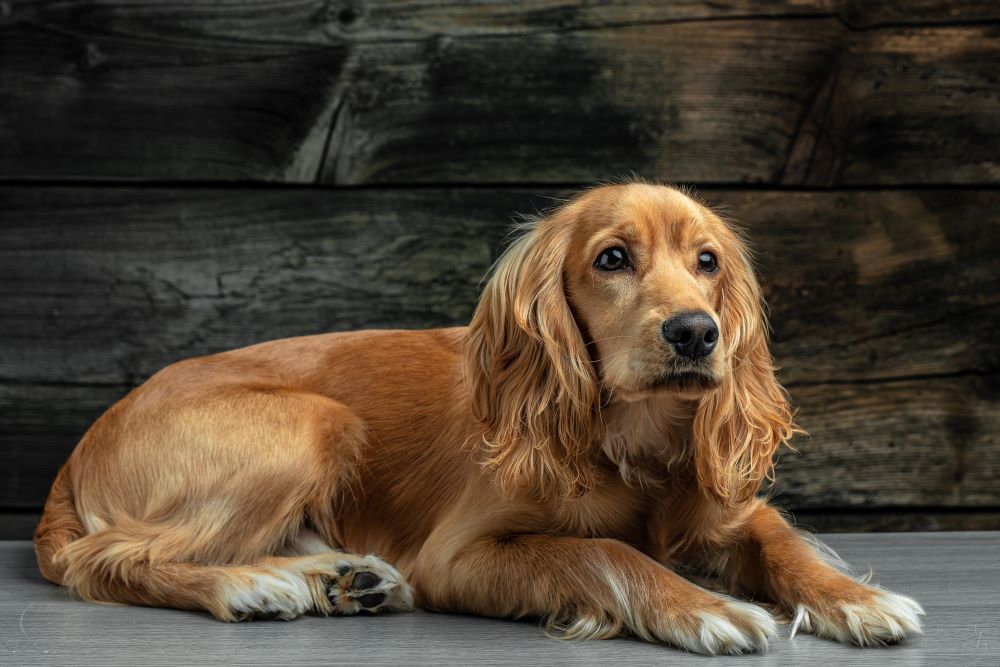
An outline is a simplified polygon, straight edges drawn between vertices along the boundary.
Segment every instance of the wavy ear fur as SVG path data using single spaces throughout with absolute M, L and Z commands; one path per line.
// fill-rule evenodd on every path
M 773 479 L 773 455 L 798 429 L 793 422 L 793 413 L 784 390 L 776 381 L 767 338 L 768 329 L 762 296 L 748 253 L 740 240 L 733 234 L 729 240 L 730 249 L 724 253 L 733 269 L 726 274 L 719 315 L 727 356 L 727 371 L 720 386 L 700 400 L 693 426 L 697 473 L 700 485 L 711 496 L 728 506 L 744 502 L 755 495 L 765 478 Z
M 537 497 L 573 497 L 593 487 L 591 454 L 594 443 L 603 438 L 599 383 L 566 297 L 563 268 L 568 242 L 568 221 L 558 219 L 564 212 L 526 226 L 523 235 L 506 250 L 484 290 L 469 329 L 464 355 L 466 376 L 471 385 L 473 413 L 483 422 L 486 465 L 494 470 L 496 482 L 505 493 L 524 492 Z

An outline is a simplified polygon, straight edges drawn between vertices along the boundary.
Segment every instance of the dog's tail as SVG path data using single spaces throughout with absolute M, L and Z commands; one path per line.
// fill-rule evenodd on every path
M 76 511 L 69 470 L 69 462 L 59 470 L 48 497 L 40 521 L 34 533 L 35 552 L 39 568 L 46 579 L 57 584 L 61 584 L 68 565 L 60 556 L 60 551 L 68 545 L 84 536 L 86 532 Z

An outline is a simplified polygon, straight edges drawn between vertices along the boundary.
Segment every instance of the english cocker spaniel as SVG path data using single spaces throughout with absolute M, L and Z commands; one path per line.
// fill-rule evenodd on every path
M 559 638 L 604 638 L 626 634 L 707 654 L 764 651 L 777 625 L 764 607 L 709 591 L 677 573 L 704 572 L 733 594 L 768 603 L 801 631 L 862 645 L 888 643 L 920 631 L 921 607 L 913 600 L 852 579 L 757 495 L 777 449 L 797 431 L 785 393 L 775 380 L 760 290 L 741 236 L 710 210 L 672 187 L 631 183 L 591 189 L 525 228 L 497 263 L 469 327 L 421 331 L 356 331 L 280 340 L 174 364 L 159 372 L 107 411 L 86 433 L 54 481 L 34 542 L 43 575 L 89 600 L 205 610 L 222 620 L 428 608 L 501 617 L 536 617 Z

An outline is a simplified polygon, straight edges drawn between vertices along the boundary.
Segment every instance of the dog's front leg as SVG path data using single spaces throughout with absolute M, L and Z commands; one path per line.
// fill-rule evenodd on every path
M 531 535 L 480 538 L 448 554 L 423 552 L 415 579 L 420 604 L 431 608 L 472 613 L 495 617 L 537 617 L 545 619 L 547 629 L 552 635 L 565 638 L 605 638 L 628 632 L 647 640 L 667 643 L 698 653 L 739 653 L 764 650 L 775 631 L 775 621 L 762 608 L 715 595 L 689 582 L 628 545 L 615 540 Z
M 736 588 L 766 596 L 783 608 L 792 620 L 792 632 L 803 631 L 857 645 L 877 645 L 899 641 L 908 635 L 921 632 L 920 616 L 925 612 L 915 600 L 862 582 L 848 576 L 832 554 L 825 554 L 801 535 L 772 507 L 760 502 L 749 515 L 731 557 L 724 560 L 723 570 Z

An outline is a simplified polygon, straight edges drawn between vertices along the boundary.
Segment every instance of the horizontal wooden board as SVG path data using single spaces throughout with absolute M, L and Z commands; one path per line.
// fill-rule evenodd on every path
M 887 511 L 877 508 L 851 512 L 811 512 L 807 510 L 794 513 L 794 520 L 799 527 L 812 532 L 839 533 L 910 532 L 941 531 L 1000 531 L 1000 511 L 993 510 L 979 511 L 942 511 L 917 507 L 918 508 Z
M 752 0 L 681 0 L 666 2 L 659 0 L 641 0 L 610 2 L 567 3 L 563 0 L 534 0 L 530 2 L 445 0 L 427 1 L 369 0 L 364 2 L 347 0 L 328 5 L 329 29 L 345 35 L 409 38 L 439 35 L 514 34 L 547 30 L 588 30 L 636 24 L 767 18 L 836 18 L 851 28 L 868 29 L 891 25 L 931 25 L 988 21 L 1000 18 L 1000 8 L 989 0 Z
M 107 406 L 156 370 L 176 360 L 280 337 L 368 327 L 421 328 L 465 323 L 474 306 L 482 277 L 498 253 L 512 214 L 546 207 L 557 192 L 509 189 L 408 190 L 53 188 L 0 187 L 0 322 L 0 507 L 38 507 L 57 468 L 85 429 Z M 998 326 L 1000 193 L 991 191 L 783 192 L 720 190 L 701 194 L 742 222 L 754 240 L 775 330 L 774 351 L 811 439 L 799 441 L 800 455 L 783 457 L 778 498 L 796 508 L 896 505 L 997 506 L 1000 337 Z
M 556 2 L 529 3 L 512 10 L 509 3 L 330 3 L 311 1 L 213 4 L 202 6 L 111 2 L 10 3 L 0 22 L 0 178 L 210 180 L 338 183 L 585 182 L 631 171 L 677 181 L 809 184 L 996 183 L 1000 116 L 995 65 L 1000 53 L 995 2 L 921 2 L 920 14 L 902 2 L 765 2 L 598 3 L 575 9 Z
M 418 39 L 438 37 L 515 35 L 544 31 L 591 30 L 635 25 L 727 20 L 835 18 L 852 29 L 874 29 L 893 26 L 927 26 L 982 23 L 1000 19 L 1000 7 L 991 0 L 699 0 L 567 3 L 563 0 L 535 0 L 513 3 L 508 0 L 330 0 L 257 0 L 250 2 L 210 3 L 195 5 L 134 3 L 129 0 L 46 0 L 8 0 L 4 16 L 7 23 L 24 22 L 50 26 L 113 25 L 122 32 L 150 36 L 162 33 L 215 38 L 250 34 L 266 41 L 290 41 L 325 43 L 334 38 L 355 41 Z
M 31 539 L 35 528 L 40 517 L 40 512 L 23 510 L 21 511 L 0 511 L 0 540 L 26 540 Z
M 774 332 L 774 348 L 784 381 L 792 387 L 821 383 L 868 382 L 941 375 L 994 373 L 1000 364 L 1000 191 L 894 191 L 841 193 L 735 192 L 704 192 L 704 196 L 746 227 L 757 254 Z
M 774 490 L 775 496 L 795 508 L 893 505 L 996 506 L 1000 497 L 1000 408 L 1000 374 L 896 381 L 862 384 L 837 384 L 792 388 L 792 397 L 798 407 L 801 425 L 812 434 L 812 438 L 799 438 L 795 445 L 799 452 L 782 454 L 778 469 L 778 482 Z

